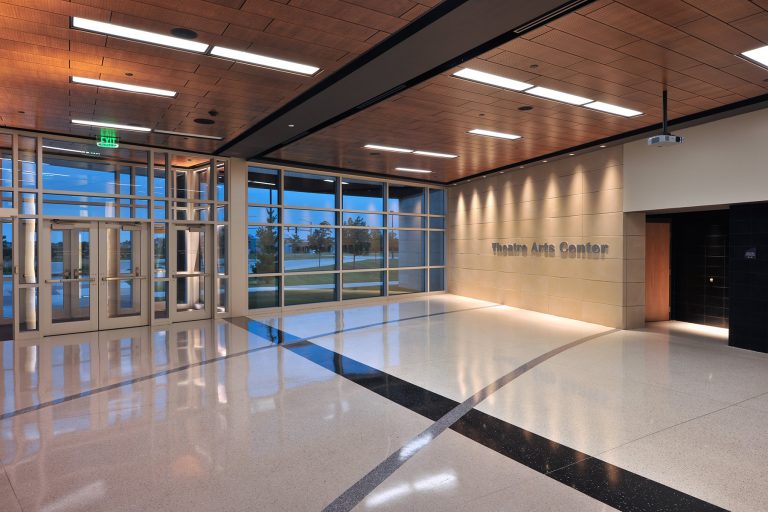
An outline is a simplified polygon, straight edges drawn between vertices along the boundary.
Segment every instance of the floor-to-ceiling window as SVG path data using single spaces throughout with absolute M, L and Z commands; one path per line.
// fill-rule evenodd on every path
M 443 188 L 406 183 L 298 170 L 283 170 L 252 165 L 248 169 L 248 238 L 247 242 L 248 302 L 250 309 L 308 304 L 432 291 L 443 291 L 445 279 L 445 192 Z

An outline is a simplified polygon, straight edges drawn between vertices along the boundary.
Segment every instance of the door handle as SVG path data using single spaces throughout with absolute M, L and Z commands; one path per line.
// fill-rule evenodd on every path
M 126 280 L 143 279 L 147 279 L 147 276 L 118 276 L 114 277 L 102 277 L 102 281 L 117 281 Z
M 45 283 L 52 283 L 75 282 L 95 282 L 97 278 L 67 278 L 63 279 L 55 279 L 45 280 Z

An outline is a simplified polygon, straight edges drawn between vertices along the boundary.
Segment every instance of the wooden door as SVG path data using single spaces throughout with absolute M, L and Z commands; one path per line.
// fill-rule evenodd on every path
M 646 230 L 645 301 L 646 317 L 647 322 L 670 320 L 670 223 L 646 223 Z

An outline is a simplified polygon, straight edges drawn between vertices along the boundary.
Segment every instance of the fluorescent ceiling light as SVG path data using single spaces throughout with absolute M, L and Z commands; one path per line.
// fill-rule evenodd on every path
M 253 53 L 226 48 L 218 46 L 214 46 L 211 51 L 211 55 L 227 58 L 252 64 L 268 68 L 308 75 L 314 75 L 321 69 L 317 67 L 265 56 Z
M 414 154 L 424 156 L 440 158 L 448 158 L 452 159 L 458 157 L 458 155 L 450 154 L 438 153 L 434 152 L 417 150 L 418 151 L 414 151 Z
M 276 184 L 267 182 L 260 181 L 248 180 L 248 183 L 264 185 L 269 186 L 276 186 Z
M 81 77 L 72 76 L 70 80 L 74 83 L 88 85 L 125 91 L 139 93 L 162 96 L 169 97 L 174 97 L 178 94 L 176 91 L 166 90 L 155 88 L 122 83 Z
M 222 140 L 224 137 L 207 135 L 189 133 L 183 132 L 178 132 L 166 130 L 154 130 L 155 134 L 156 133 L 172 136 L 179 136 L 196 138 L 218 140 Z
M 370 149 L 393 152 L 404 153 L 413 153 L 415 150 L 396 147 L 385 146 L 373 144 L 367 144 L 363 147 Z
M 759 48 L 744 52 L 743 51 L 741 55 L 752 61 L 765 67 L 768 67 L 768 46 L 764 46 Z
M 626 117 L 632 117 L 637 116 L 642 114 L 642 112 L 623 107 L 618 106 L 611 104 L 598 101 L 594 101 L 594 102 L 583 105 L 583 106 L 591 109 L 598 110 L 604 112 L 615 114 Z
M 506 133 L 493 131 L 482 129 L 473 129 L 467 133 L 478 135 L 514 140 L 522 138 L 520 135 Z
M 335 180 L 331 179 L 325 179 L 322 181 L 330 183 L 335 183 Z
M 578 96 L 543 87 L 535 87 L 527 90 L 525 92 L 533 95 L 575 105 L 583 105 L 594 101 L 590 99 Z
M 96 155 L 100 155 L 100 153 L 77 149 L 59 147 L 43 145 L 42 148 L 57 151 L 76 153 L 81 154 Z
M 531 84 L 525 83 L 500 76 L 468 68 L 465 68 L 453 74 L 454 76 L 472 81 L 478 82 L 503 88 L 516 91 L 523 91 L 535 87 Z
M 433 172 L 431 170 L 417 169 L 401 167 L 396 167 L 395 169 L 399 171 L 405 172 L 418 173 L 429 173 Z
M 150 132 L 152 129 L 145 127 L 119 124 L 113 123 L 109 123 L 92 121 L 73 119 L 70 121 L 74 124 L 88 126 L 111 128 L 134 131 L 145 132 Z
M 103 22 L 77 17 L 72 17 L 72 27 L 128 39 L 200 53 L 204 53 L 209 49 L 209 44 L 174 37 Z

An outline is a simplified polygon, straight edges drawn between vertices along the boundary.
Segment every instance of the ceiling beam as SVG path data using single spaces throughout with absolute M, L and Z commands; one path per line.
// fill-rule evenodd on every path
M 525 32 L 593 0 L 536 0 L 446 0 L 423 16 L 284 106 L 218 150 L 216 154 L 250 159 L 258 158 L 368 107 L 380 101 L 512 39 Z

